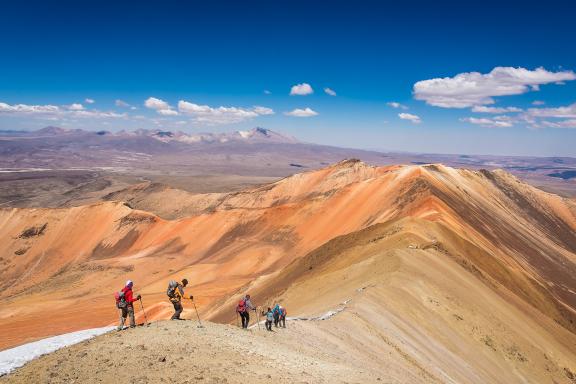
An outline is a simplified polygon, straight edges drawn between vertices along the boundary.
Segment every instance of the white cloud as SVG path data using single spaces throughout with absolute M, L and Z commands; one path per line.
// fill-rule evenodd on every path
M 283 113 L 288 116 L 299 117 L 310 117 L 318 115 L 318 113 L 310 108 L 308 107 L 304 109 L 298 109 L 298 108 L 288 112 Z
M 407 110 L 408 108 L 408 107 L 400 103 L 392 101 L 393 102 L 390 102 L 386 103 L 386 105 L 393 108 Z
M 479 106 L 475 106 L 472 108 L 472 112 L 497 114 L 513 112 L 512 113 L 518 112 L 522 112 L 522 109 L 515 107 L 495 107 Z
M 556 122 L 548 121 L 543 121 L 541 125 L 552 128 L 576 128 L 576 119 L 566 119 L 568 120 L 554 121 Z
M 83 110 L 81 111 L 72 111 L 69 117 L 90 118 L 124 118 L 128 116 L 125 114 L 121 114 L 114 112 L 101 111 L 93 110 Z
M 178 109 L 181 114 L 193 116 L 195 121 L 199 123 L 203 123 L 211 125 L 218 124 L 228 124 L 237 123 L 255 118 L 262 115 L 269 115 L 274 114 L 273 110 L 267 107 L 257 106 L 250 109 L 235 107 L 225 107 L 221 106 L 216 108 L 205 105 L 200 105 L 182 100 L 178 102 Z
M 532 105 L 537 106 L 545 105 L 545 102 L 540 100 L 536 100 L 532 102 Z
M 325 89 L 324 87 L 324 92 L 329 95 L 332 96 L 337 96 L 337 93 L 333 90 L 330 88 L 326 87 Z
M 8 105 L 10 104 L 0 102 L 0 113 L 23 114 L 54 114 L 60 112 L 60 107 L 53 105 L 30 105 L 22 104 Z
M 49 105 L 34 105 L 18 104 L 12 105 L 0 102 L 0 113 L 16 115 L 37 115 L 46 119 L 55 120 L 66 117 L 79 118 L 115 118 L 126 117 L 126 115 L 113 112 L 109 112 L 94 110 L 85 110 L 81 104 L 75 104 L 63 106 Z
M 478 118 L 470 117 L 461 119 L 461 121 L 467 122 L 472 124 L 479 125 L 486 127 L 491 127 L 502 128 L 513 127 L 513 122 L 509 120 L 507 116 L 500 116 L 492 119 L 488 118 Z
M 95 102 L 95 100 L 90 98 L 86 98 L 84 101 L 88 104 L 94 104 Z
M 466 108 L 481 105 L 494 104 L 493 97 L 522 94 L 538 88 L 539 85 L 562 82 L 576 79 L 576 74 L 572 71 L 550 72 L 541 67 L 534 70 L 529 70 L 524 68 L 504 67 L 497 67 L 487 74 L 482 74 L 478 72 L 461 73 L 453 77 L 438 78 L 420 81 L 414 84 L 413 90 L 414 96 L 417 100 L 422 100 L 431 105 L 446 108 Z
M 70 110 L 77 111 L 84 110 L 84 106 L 82 104 L 78 103 L 74 103 L 68 106 L 69 111 Z
M 177 116 L 178 114 L 178 112 L 174 110 L 170 109 L 161 109 L 156 111 L 158 112 L 157 113 L 164 116 Z
M 253 109 L 253 111 L 259 115 L 272 115 L 274 114 L 274 110 L 270 108 L 259 106 L 255 106 Z
M 166 102 L 160 99 L 153 97 L 149 97 L 145 102 L 144 104 L 146 108 L 157 110 L 166 110 L 171 109 L 171 106 Z
M 309 84 L 305 83 L 301 83 L 303 84 L 299 84 L 292 86 L 290 93 L 290 95 L 308 95 L 313 93 L 314 92 L 312 88 Z
M 554 108 L 530 108 L 526 111 L 528 115 L 534 117 L 543 117 L 550 118 L 548 117 L 557 118 L 576 118 L 576 103 L 566 106 Z
M 147 108 L 155 110 L 159 114 L 165 116 L 173 116 L 178 115 L 178 112 L 172 109 L 172 108 L 168 103 L 163 100 L 153 97 L 149 97 L 144 104 Z
M 407 113 L 399 113 L 398 116 L 400 119 L 407 120 L 411 121 L 412 123 L 417 124 L 421 123 L 421 120 L 419 116 L 413 114 Z

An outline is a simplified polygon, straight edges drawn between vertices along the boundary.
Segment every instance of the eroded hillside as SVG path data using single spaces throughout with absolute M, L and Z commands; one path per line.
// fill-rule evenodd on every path
M 165 318 L 171 313 L 164 292 L 167 279 L 187 277 L 203 315 L 221 322 L 235 322 L 233 307 L 242 292 L 250 291 L 259 305 L 282 301 L 293 316 L 312 317 L 336 310 L 327 333 L 354 331 L 340 341 L 352 350 L 367 349 L 377 365 L 384 343 L 406 363 L 424 371 L 431 381 L 477 382 L 568 381 L 576 360 L 576 206 L 574 202 L 534 188 L 504 172 L 458 170 L 440 165 L 371 167 L 357 161 L 346 161 L 317 171 L 298 174 L 255 189 L 227 194 L 186 194 L 184 198 L 164 198 L 161 191 L 139 196 L 150 204 L 162 204 L 166 212 L 187 212 L 186 218 L 167 220 L 116 201 L 66 209 L 5 209 L 0 211 L 1 265 L 0 347 L 15 345 L 34 338 L 113 322 L 116 316 L 111 297 L 127 277 L 135 281 L 137 291 L 143 294 L 149 318 Z

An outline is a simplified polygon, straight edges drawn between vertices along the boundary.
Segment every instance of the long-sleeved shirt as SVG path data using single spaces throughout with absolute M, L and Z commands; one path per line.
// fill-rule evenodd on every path
M 245 305 L 248 311 L 249 310 L 253 310 L 257 308 L 252 304 L 252 303 L 250 299 L 251 298 L 245 298 Z
M 133 297 L 133 293 L 132 288 L 128 287 L 125 287 L 121 290 L 123 291 L 125 300 L 128 305 L 132 305 L 134 303 L 132 302 L 138 301 Z

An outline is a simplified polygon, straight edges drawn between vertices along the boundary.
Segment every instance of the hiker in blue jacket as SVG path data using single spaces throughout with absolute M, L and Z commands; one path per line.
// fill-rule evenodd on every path
M 274 307 L 272 311 L 273 315 L 273 319 L 275 327 L 277 328 L 280 321 L 281 315 L 282 313 L 280 305 L 277 303 Z

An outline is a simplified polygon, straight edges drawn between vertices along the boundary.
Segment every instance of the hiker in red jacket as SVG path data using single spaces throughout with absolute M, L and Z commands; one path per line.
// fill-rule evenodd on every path
M 256 311 L 256 307 L 254 307 L 250 299 L 250 295 L 246 295 L 243 299 L 241 299 L 236 309 L 237 313 L 240 315 L 242 322 L 242 328 L 246 329 L 248 327 L 250 319 L 249 311 L 252 310 Z
M 125 286 L 119 293 L 117 300 L 117 306 L 120 310 L 120 323 L 118 327 L 118 331 L 124 329 L 124 325 L 127 317 L 129 316 L 130 320 L 130 326 L 131 328 L 135 327 L 134 307 L 133 303 L 141 298 L 141 295 L 138 295 L 135 299 L 133 296 L 133 290 L 132 292 L 133 282 L 130 280 L 128 280 L 125 285 Z

